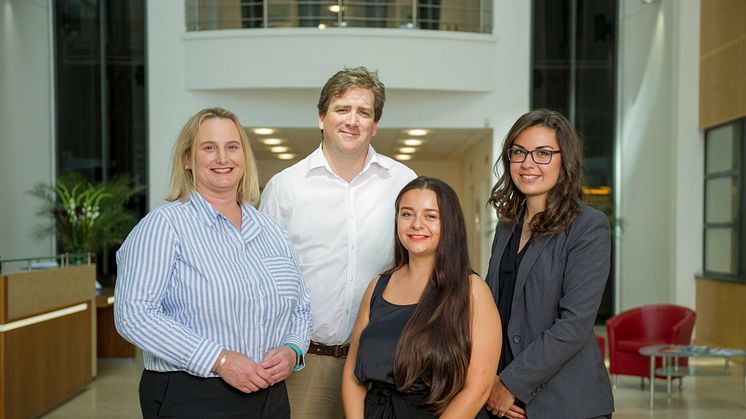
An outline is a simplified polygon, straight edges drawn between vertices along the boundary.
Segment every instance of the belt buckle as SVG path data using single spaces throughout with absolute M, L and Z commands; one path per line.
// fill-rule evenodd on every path
M 335 345 L 334 347 L 333 345 L 334 351 L 334 357 L 339 359 L 341 351 L 340 346 L 340 345 Z

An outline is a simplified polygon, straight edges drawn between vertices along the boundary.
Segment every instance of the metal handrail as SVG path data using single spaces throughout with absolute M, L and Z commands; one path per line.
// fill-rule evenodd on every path
M 380 29 L 431 30 L 482 33 L 492 33 L 492 5 L 494 0 L 472 0 L 468 2 L 450 0 L 242 0 L 238 2 L 217 2 L 209 0 L 187 0 L 185 6 L 187 31 L 219 30 L 224 29 L 310 28 L 324 29 L 328 27 L 363 27 Z
M 92 264 L 96 257 L 96 254 L 91 252 L 83 252 L 81 253 L 65 253 L 57 255 L 47 256 L 41 256 L 25 258 L 4 259 L 0 258 L 0 272 L 2 272 L 4 264 L 11 263 L 26 263 L 26 270 L 31 271 L 33 266 L 33 262 L 38 262 L 50 260 L 57 262 L 59 261 L 59 267 L 69 267 L 71 259 L 82 256 L 86 263 L 87 264 Z

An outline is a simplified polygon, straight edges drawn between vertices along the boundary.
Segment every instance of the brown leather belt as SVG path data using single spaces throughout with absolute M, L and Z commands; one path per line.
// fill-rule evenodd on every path
M 307 353 L 324 356 L 329 356 L 337 358 L 347 357 L 349 350 L 349 344 L 338 345 L 330 346 L 323 345 L 311 342 Z

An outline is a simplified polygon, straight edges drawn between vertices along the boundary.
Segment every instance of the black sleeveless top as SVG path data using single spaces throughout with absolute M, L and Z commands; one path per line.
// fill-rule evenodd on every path
M 414 312 L 417 305 L 399 305 L 390 303 L 383 298 L 383 293 L 390 279 L 390 275 L 381 275 L 371 296 L 369 322 L 360 337 L 355 368 L 355 377 L 369 387 L 365 399 L 365 419 L 393 419 L 397 418 L 428 419 L 436 417 L 422 402 L 428 396 L 428 388 L 423 384 L 410 393 L 401 393 L 395 389 L 393 367 L 395 350 L 402 331 Z M 483 408 L 477 418 L 487 418 L 487 411 Z

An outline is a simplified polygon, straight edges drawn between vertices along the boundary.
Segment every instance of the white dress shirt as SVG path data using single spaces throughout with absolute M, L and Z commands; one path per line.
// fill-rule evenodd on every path
M 393 260 L 394 220 L 395 211 L 394 204 L 398 192 L 417 175 L 404 165 L 377 153 L 370 145 L 362 171 L 349 182 L 334 174 L 320 147 L 303 160 L 275 175 L 267 184 L 262 195 L 260 211 L 272 216 L 285 225 L 299 258 L 301 270 L 310 296 L 313 324 L 312 341 L 327 345 L 338 345 L 349 341 L 363 293 L 373 277 L 392 266 Z

